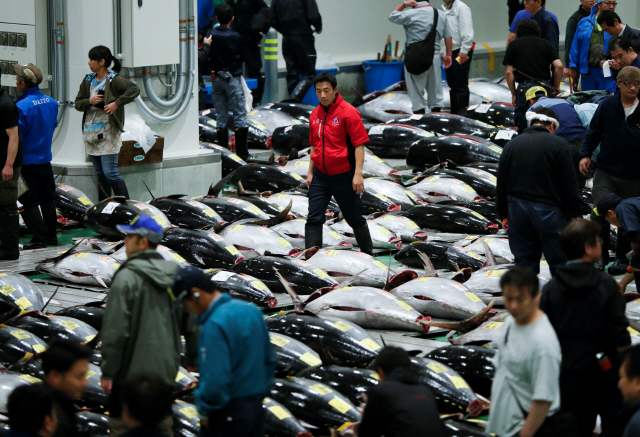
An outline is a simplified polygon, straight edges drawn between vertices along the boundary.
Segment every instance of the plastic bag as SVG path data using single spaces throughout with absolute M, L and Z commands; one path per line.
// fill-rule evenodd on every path
M 244 76 L 240 76 L 244 94 L 245 100 L 245 108 L 247 113 L 251 112 L 253 109 L 253 96 L 250 89 L 248 87 L 245 80 Z
M 156 133 L 149 128 L 140 115 L 134 114 L 125 118 L 125 130 L 122 134 L 121 139 L 123 141 L 135 141 L 141 146 L 145 154 L 149 151 L 156 141 Z
M 316 70 L 322 70 L 335 69 L 339 70 L 339 67 L 330 54 L 322 52 L 317 52 L 316 65 Z

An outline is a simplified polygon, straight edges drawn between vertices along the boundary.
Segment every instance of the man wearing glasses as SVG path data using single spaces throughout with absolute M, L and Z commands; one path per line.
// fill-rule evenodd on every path
M 616 37 L 611 40 L 609 44 L 612 58 L 620 69 L 629 66 L 640 68 L 640 59 L 637 54 L 630 39 L 623 37 Z M 620 70 L 612 70 L 613 78 L 617 80 Z M 620 88 L 617 88 L 615 93 L 620 94 Z
M 603 30 L 596 20 L 601 13 L 607 10 L 615 10 L 617 2 L 610 0 L 597 0 L 597 4 L 593 6 L 590 16 L 583 18 L 579 23 L 571 47 L 569 68 L 565 70 L 565 75 L 573 78 L 576 82 L 581 78 L 583 91 L 590 90 L 607 90 L 614 93 L 615 87 L 615 81 L 609 77 L 605 78 L 600 63 L 604 58 L 604 54 L 607 50 L 611 36 Z
M 592 163 L 591 157 L 596 147 L 600 144 L 601 150 L 598 156 L 597 170 L 594 176 L 593 189 L 593 199 L 596 206 L 607 193 L 616 193 L 623 199 L 640 196 L 640 147 L 640 111 L 638 107 L 638 93 L 640 85 L 640 68 L 629 66 L 620 71 L 617 78 L 617 84 L 621 93 L 601 100 L 592 120 L 580 153 L 580 171 L 586 175 Z M 609 240 L 609 225 L 602 214 L 595 210 L 591 217 L 602 226 L 601 237 L 605 243 L 602 247 L 607 247 Z M 627 268 L 628 262 L 626 258 L 616 260 L 617 267 Z M 605 251 L 599 267 L 603 270 L 608 261 L 608 255 Z M 619 228 L 618 245 L 624 239 Z M 628 236 L 625 239 L 629 245 Z

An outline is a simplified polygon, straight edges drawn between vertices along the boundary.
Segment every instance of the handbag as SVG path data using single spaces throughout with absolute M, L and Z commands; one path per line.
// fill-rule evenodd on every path
M 534 435 L 534 437 L 576 437 L 577 433 L 577 422 L 575 418 L 571 413 L 559 411 L 550 416 L 547 416 L 543 423 Z M 515 392 L 508 378 L 505 378 L 506 383 L 513 395 L 520 410 L 526 422 L 529 413 L 521 405 Z M 505 346 L 507 344 L 510 326 L 505 333 Z M 519 432 L 518 431 L 513 437 L 519 437 Z
M 413 43 L 407 46 L 404 61 L 407 72 L 414 75 L 418 75 L 424 73 L 432 67 L 435 50 L 436 35 L 439 15 L 437 9 L 433 8 L 434 14 L 434 22 L 432 28 L 427 36 L 425 40 Z

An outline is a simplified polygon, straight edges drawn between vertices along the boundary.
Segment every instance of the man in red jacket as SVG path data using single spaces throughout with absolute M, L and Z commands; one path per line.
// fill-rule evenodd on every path
M 323 72 L 316 76 L 314 84 L 320 104 L 312 113 L 310 119 L 310 132 L 311 158 L 307 180 L 309 203 L 309 211 L 305 231 L 305 247 L 322 247 L 322 227 L 325 221 L 325 211 L 332 196 L 337 202 L 344 217 L 353 230 L 359 247 L 362 252 L 372 254 L 372 242 L 366 221 L 362 216 L 362 208 L 361 195 L 364 191 L 363 175 L 364 153 L 364 145 L 368 143 L 369 139 L 360 114 L 353 106 L 344 101 L 338 91 L 336 78 L 331 73 Z

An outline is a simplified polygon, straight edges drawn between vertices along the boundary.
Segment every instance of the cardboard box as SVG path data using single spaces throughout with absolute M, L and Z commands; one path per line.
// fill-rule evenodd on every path
M 118 166 L 123 167 L 159 163 L 163 161 L 164 137 L 159 136 L 150 150 L 145 155 L 141 146 L 136 141 L 123 141 L 122 144 L 119 155 Z

